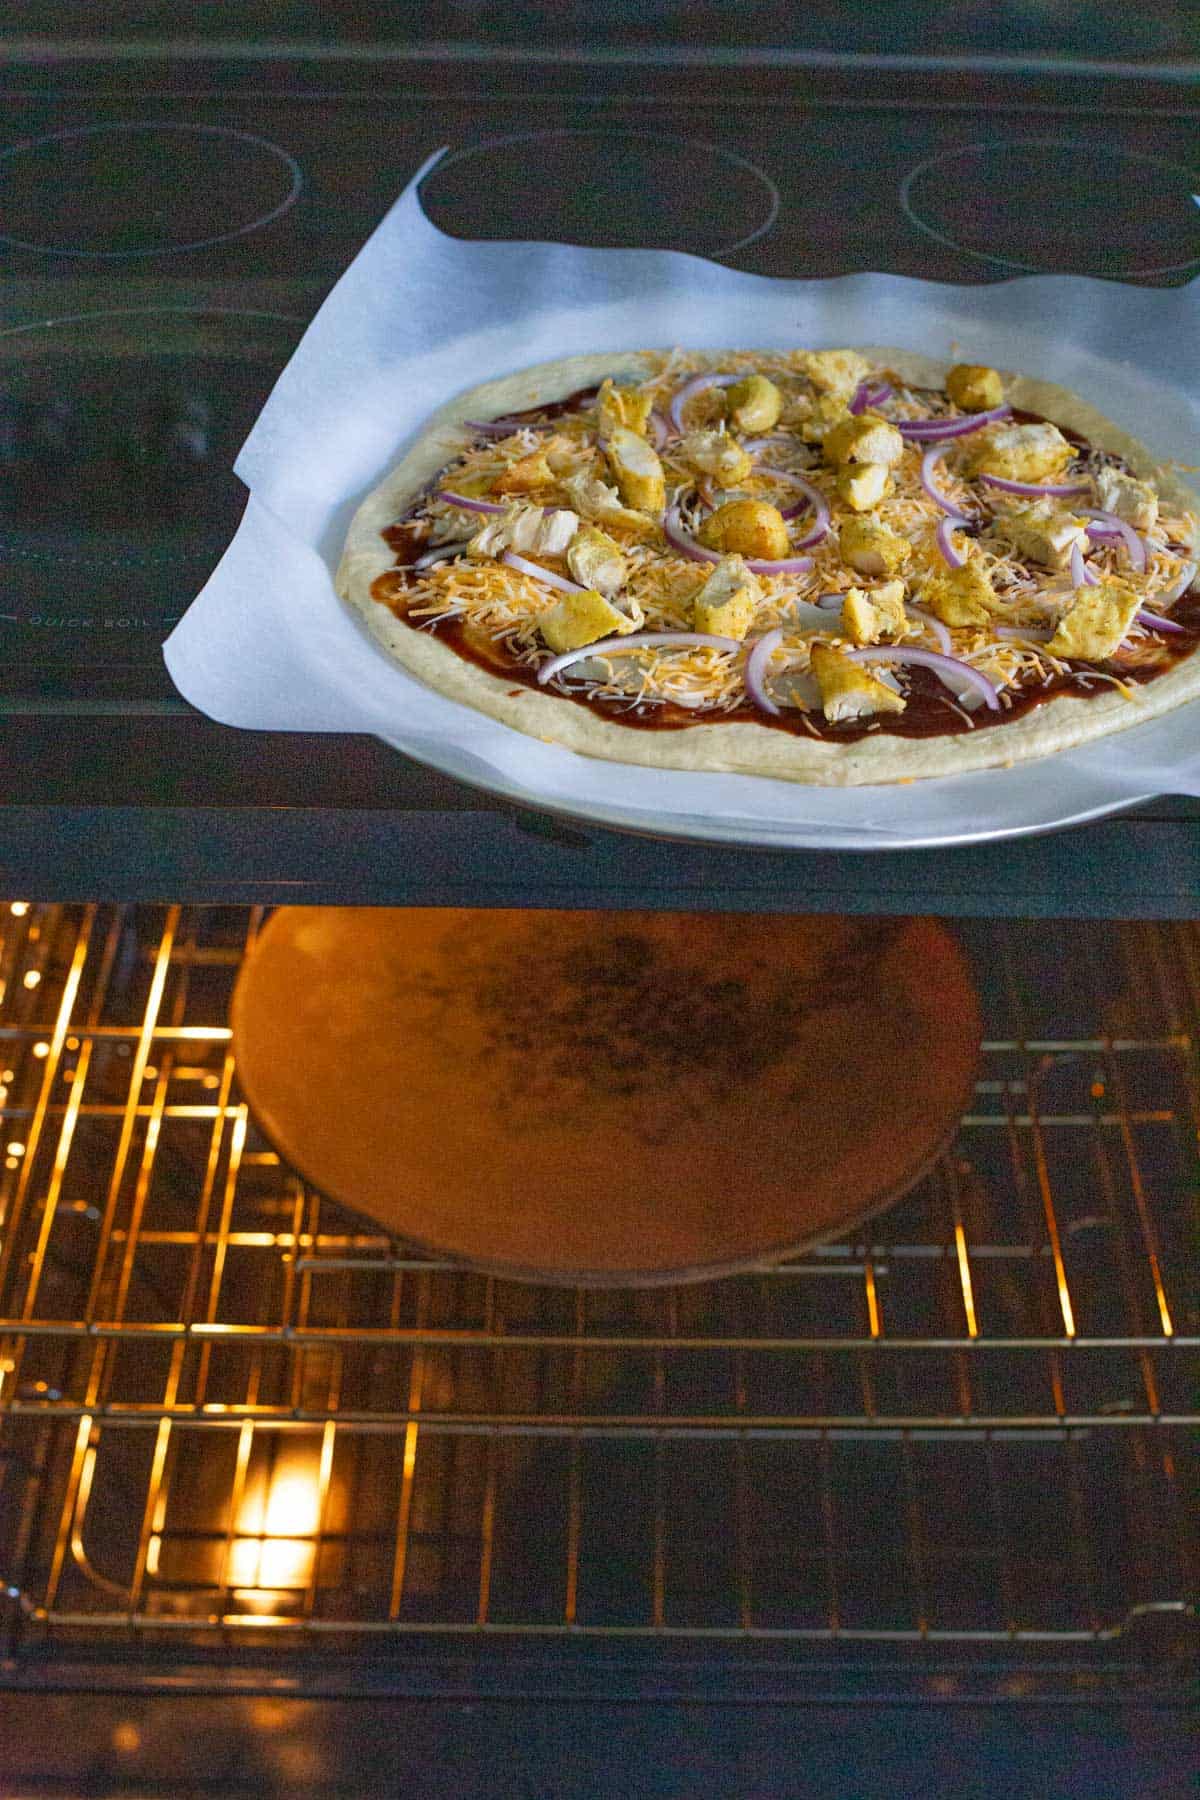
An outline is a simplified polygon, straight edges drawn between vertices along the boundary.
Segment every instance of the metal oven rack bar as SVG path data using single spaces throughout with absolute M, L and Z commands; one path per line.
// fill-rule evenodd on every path
M 231 985 L 262 916 L 243 908 L 48 906 L 11 902 L 0 915 L 0 1590 L 8 1676 L 27 1683 L 80 1656 L 134 1686 L 171 1666 L 295 1658 L 314 1681 L 405 1644 L 467 1657 L 494 1638 L 537 1655 L 729 1652 L 763 1680 L 764 1656 L 792 1671 L 867 1668 L 950 1684 L 1092 1683 L 1141 1659 L 1160 1676 L 1176 1666 L 1194 1616 L 1197 1320 L 1186 1238 L 1200 1116 L 1194 1036 L 1200 1007 L 1200 933 L 1187 925 L 964 926 L 988 1020 L 977 1094 L 953 1151 L 913 1196 L 857 1237 L 748 1277 L 681 1290 L 605 1294 L 520 1287 L 408 1252 L 306 1187 L 261 1142 L 240 1098 L 226 1020 Z
M 0 889 L 60 901 L 155 901 L 167 896 L 196 903 L 536 906 L 913 914 L 948 917 L 1192 919 L 1200 887 L 1200 802 L 1160 798 L 1127 815 L 1056 834 L 945 851 L 919 850 L 872 855 L 831 851 L 803 853 L 671 843 L 562 821 L 478 795 L 365 739 L 355 740 L 352 767 L 370 772 L 358 803 L 325 806 L 294 801 L 345 776 L 347 739 L 248 733 L 232 759 L 228 732 L 192 715 L 139 720 L 139 756 L 129 763 L 117 725 L 98 717 L 87 719 L 90 767 L 82 766 L 75 737 L 60 721 L 5 717 L 0 706 L 0 755 L 14 774 L 7 801 L 0 806 Z M 173 768 L 181 800 L 161 805 L 143 745 Z

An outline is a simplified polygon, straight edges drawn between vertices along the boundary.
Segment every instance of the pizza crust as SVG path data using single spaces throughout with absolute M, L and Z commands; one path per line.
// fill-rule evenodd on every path
M 819 785 L 860 785 L 941 777 L 1037 759 L 1139 725 L 1200 696 L 1200 651 L 1147 684 L 1086 698 L 1057 695 L 1013 721 L 978 732 L 917 739 L 880 734 L 845 744 L 792 735 L 749 721 L 699 722 L 696 726 L 661 732 L 629 727 L 569 700 L 521 687 L 466 660 L 435 635 L 410 628 L 370 595 L 373 581 L 395 562 L 380 532 L 406 512 L 431 479 L 466 447 L 461 422 L 523 411 L 625 371 L 643 377 L 653 371 L 649 354 L 605 352 L 559 359 L 472 388 L 441 408 L 413 448 L 365 500 L 352 521 L 336 577 L 337 590 L 389 656 L 435 691 L 524 733 L 592 757 L 665 769 L 751 774 Z M 1152 477 L 1162 497 L 1189 511 L 1200 504 L 1196 494 L 1160 465 L 1151 450 L 1067 388 L 1029 377 L 1005 375 L 1005 396 L 1016 407 L 1037 413 L 1125 458 L 1138 475 Z M 864 346 L 861 352 L 916 386 L 940 386 L 951 364 L 892 347 Z M 701 363 L 718 368 L 731 352 L 705 352 Z

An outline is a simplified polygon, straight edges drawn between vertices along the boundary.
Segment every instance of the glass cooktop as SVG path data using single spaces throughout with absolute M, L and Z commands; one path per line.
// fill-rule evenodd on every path
M 159 646 L 229 541 L 245 497 L 230 468 L 241 441 L 321 298 L 421 161 L 441 144 L 450 152 L 425 182 L 424 200 L 435 223 L 456 235 L 685 248 L 769 275 L 821 276 L 868 268 L 967 283 L 1038 271 L 1083 273 L 1149 284 L 1183 283 L 1200 271 L 1200 171 L 1190 90 L 1174 87 L 1166 104 L 1139 109 L 1137 83 L 1089 81 L 1083 108 L 1067 75 L 1053 84 L 996 76 L 919 91 L 894 74 L 731 69 L 703 82 L 695 70 L 528 67 L 510 60 L 498 77 L 475 64 L 359 71 L 349 92 L 346 71 L 321 71 L 334 92 L 285 68 L 218 94 L 211 65 L 187 93 L 105 85 L 95 70 L 71 92 L 0 96 L 0 704 L 25 710 L 150 710 L 175 704 Z

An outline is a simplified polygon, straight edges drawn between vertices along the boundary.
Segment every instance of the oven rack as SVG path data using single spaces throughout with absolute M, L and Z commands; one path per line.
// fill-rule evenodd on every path
M 329 1654 L 426 1643 L 618 1644 L 678 1652 L 757 1647 L 833 1662 L 921 1655 L 985 1659 L 1005 1677 L 1048 1656 L 1076 1674 L 1156 1648 L 1174 1658 L 1196 1597 L 1196 1305 L 1188 1258 L 1200 1109 L 1194 1036 L 1200 1003 L 1200 938 L 1192 925 L 973 922 L 959 928 L 980 985 L 986 1028 L 975 1100 L 953 1149 L 910 1197 L 858 1234 L 771 1269 L 699 1287 L 599 1293 L 504 1283 L 407 1250 L 304 1185 L 259 1138 L 239 1093 L 227 1026 L 228 995 L 263 915 L 249 908 L 37 906 L 5 903 L 0 954 L 0 1620 L 14 1680 L 65 1657 Z

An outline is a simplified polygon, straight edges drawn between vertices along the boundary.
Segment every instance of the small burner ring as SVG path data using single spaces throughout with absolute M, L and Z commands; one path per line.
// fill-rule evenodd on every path
M 903 178 L 898 193 L 903 212 L 922 235 L 975 260 L 1019 272 L 1096 275 L 1118 280 L 1178 274 L 1200 263 L 1200 174 L 1165 159 L 1099 142 L 1052 138 L 1027 138 L 960 145 L 922 161 Z
M 303 187 L 302 168 L 289 151 L 261 136 L 223 126 L 165 121 L 132 121 L 71 129 L 19 143 L 0 152 L 0 244 L 37 254 L 110 261 L 170 255 L 209 248 L 266 227 L 293 206 Z M 232 213 L 241 200 L 246 216 L 220 221 L 213 200 L 220 199 Z M 173 221 L 180 235 L 170 236 L 167 221 Z
M 435 223 L 461 237 L 569 242 L 593 246 L 682 250 L 716 259 L 733 255 L 769 234 L 781 208 L 779 190 L 765 171 L 736 152 L 716 144 L 648 131 L 598 127 L 525 132 L 488 139 L 455 151 L 441 159 L 422 184 L 422 196 Z M 486 185 L 472 179 L 472 164 L 485 157 L 490 179 Z M 505 195 L 512 196 L 510 212 L 504 212 Z M 529 182 L 530 168 L 536 168 L 537 182 Z

